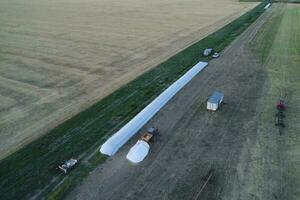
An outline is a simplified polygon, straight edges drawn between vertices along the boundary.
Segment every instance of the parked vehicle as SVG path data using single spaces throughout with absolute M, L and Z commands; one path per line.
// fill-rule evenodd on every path
M 212 56 L 212 58 L 217 58 L 221 55 L 219 53 L 215 52 Z
M 68 160 L 63 163 L 65 164 L 63 164 L 59 166 L 58 166 L 60 170 L 64 172 L 65 174 L 69 172 L 70 170 L 74 169 L 77 164 L 78 164 L 78 160 L 76 159 L 71 158 L 71 159 Z
M 154 137 L 158 135 L 159 133 L 158 129 L 156 128 L 152 127 L 148 129 L 147 132 L 143 133 L 140 138 L 140 140 L 142 140 L 148 143 L 154 141 Z

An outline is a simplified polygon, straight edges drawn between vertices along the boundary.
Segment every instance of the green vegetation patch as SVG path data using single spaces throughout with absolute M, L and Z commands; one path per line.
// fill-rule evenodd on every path
M 272 15 L 270 20 L 258 31 L 258 33 L 250 45 L 252 50 L 256 55 L 259 59 L 260 62 L 265 63 L 266 63 L 270 53 L 272 45 L 273 45 L 277 31 L 278 31 L 282 20 L 283 15 L 282 10 L 276 10 Z
M 258 55 L 262 62 L 265 66 L 268 74 L 268 83 L 265 94 L 263 114 L 262 114 L 257 143 L 254 147 L 253 154 L 254 161 L 251 164 L 252 171 L 248 176 L 253 178 L 251 185 L 255 186 L 251 192 L 256 195 L 257 199 L 272 199 L 275 197 L 278 199 L 299 199 L 298 187 L 300 183 L 300 170 L 299 166 L 300 144 L 300 138 L 299 134 L 300 130 L 299 122 L 300 118 L 300 56 L 300 6 L 295 4 L 279 4 L 274 10 L 271 17 L 259 32 L 252 45 L 253 52 Z M 275 126 L 275 115 L 276 111 L 275 106 L 279 99 L 283 99 L 287 104 L 288 108 L 284 112 L 285 116 L 284 121 L 286 127 L 282 128 L 281 135 L 278 127 Z
M 102 162 L 106 158 L 93 157 L 87 161 L 80 162 L 79 167 L 66 176 L 62 175 L 56 168 L 58 164 L 71 157 L 80 157 L 82 161 L 98 148 L 101 143 L 126 123 L 160 93 L 199 61 L 208 61 L 208 58 L 202 57 L 202 51 L 206 48 L 211 47 L 219 51 L 221 51 L 253 22 L 257 19 L 264 10 L 266 3 L 262 3 L 253 9 L 221 29 L 198 42 L 172 57 L 138 78 L 89 108 L 59 126 L 51 131 L 46 135 L 23 148 L 0 162 L 0 187 L 1 199 L 21 199 L 28 198 L 39 193 L 43 196 L 55 189 L 49 198 L 56 199 L 63 197 L 67 191 L 68 192 L 86 176 L 97 164 Z M 63 184 L 61 186 L 55 187 L 59 183 Z

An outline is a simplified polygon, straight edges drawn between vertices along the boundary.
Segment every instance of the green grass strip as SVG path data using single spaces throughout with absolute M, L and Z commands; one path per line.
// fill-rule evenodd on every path
M 87 175 L 86 170 L 92 170 L 95 166 L 89 162 L 81 163 L 79 167 L 71 173 L 65 178 L 60 172 L 56 169 L 57 165 L 66 159 L 73 157 L 81 156 L 85 157 L 84 153 L 95 150 L 101 142 L 120 128 L 142 109 L 152 100 L 177 79 L 198 62 L 208 60 L 208 59 L 201 56 L 204 49 L 208 47 L 221 51 L 240 34 L 253 22 L 257 19 L 264 10 L 265 1 L 253 9 L 219 30 L 177 54 L 118 90 L 104 99 L 54 129 L 44 136 L 4 159 L 0 163 L 0 189 L 1 199 L 25 199 L 34 195 L 50 183 L 51 187 L 44 191 L 43 195 L 45 195 L 54 188 L 56 184 L 69 177 L 72 177 L 72 183 L 67 180 L 68 186 L 61 191 L 54 190 L 59 193 L 56 198 L 63 197 L 65 193 L 69 191 Z

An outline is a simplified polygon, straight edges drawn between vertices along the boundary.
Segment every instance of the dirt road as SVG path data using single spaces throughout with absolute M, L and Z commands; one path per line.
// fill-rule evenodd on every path
M 250 178 L 246 175 L 251 157 L 249 152 L 257 137 L 257 131 L 262 104 L 262 99 L 265 87 L 266 75 L 265 69 L 248 49 L 248 45 L 264 22 L 270 17 L 271 10 L 264 14 L 224 51 L 219 59 L 211 61 L 208 67 L 200 74 L 159 112 L 147 126 L 153 125 L 159 127 L 161 134 L 151 148 L 151 152 L 147 159 L 138 165 L 130 164 L 125 157 L 130 147 L 135 143 L 137 138 L 133 139 L 113 157 L 109 158 L 107 162 L 92 172 L 88 178 L 69 195 L 66 199 L 101 199 L 105 200 L 120 199 L 195 199 L 195 198 L 212 200 L 217 199 L 252 199 L 252 193 L 241 193 L 240 187 L 245 179 Z M 206 112 L 205 105 L 206 100 L 215 89 L 225 92 L 225 104 L 217 113 Z M 211 174 L 211 178 L 200 194 L 199 192 Z

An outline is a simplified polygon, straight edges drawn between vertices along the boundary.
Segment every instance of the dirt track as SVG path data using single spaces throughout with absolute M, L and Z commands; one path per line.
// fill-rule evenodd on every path
M 255 6 L 258 3 L 241 3 L 236 0 L 201 1 L 183 0 L 154 0 L 150 1 L 128 0 L 117 1 L 97 0 L 67 0 L 59 1 L 37 0 L 24 1 L 20 0 L 2 0 L 0 4 L 0 102 L 0 158 L 14 151 L 24 144 L 28 143 L 77 113 L 81 111 L 113 91 L 179 51 L 223 26 Z
M 201 193 L 199 199 L 250 199 L 254 196 L 249 192 L 242 193 L 243 182 L 248 179 L 247 174 L 250 156 L 250 150 L 256 139 L 263 94 L 265 86 L 266 74 L 265 70 L 250 52 L 247 45 L 253 38 L 260 27 L 269 17 L 271 12 L 266 12 L 245 32 L 224 51 L 218 60 L 213 60 L 206 69 L 202 72 L 170 102 L 155 117 L 148 125 L 153 125 L 160 128 L 161 134 L 152 147 L 149 157 L 139 165 L 134 165 L 128 162 L 125 157 L 130 147 L 135 143 L 137 138 L 133 139 L 115 156 L 111 158 L 104 164 L 91 173 L 89 177 L 66 198 L 68 199 L 180 199 L 194 199 L 211 173 L 212 177 Z M 205 102 L 207 98 L 214 90 L 222 90 L 225 94 L 225 104 L 219 112 L 213 113 L 207 112 L 205 108 Z

